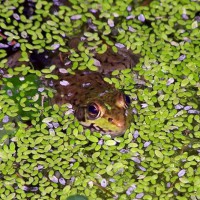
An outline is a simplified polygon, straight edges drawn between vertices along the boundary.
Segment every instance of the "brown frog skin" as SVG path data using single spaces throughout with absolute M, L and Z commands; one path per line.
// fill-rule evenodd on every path
M 130 101 L 129 97 L 119 90 L 118 90 L 113 86 L 104 81 L 103 77 L 110 76 L 111 72 L 117 69 L 119 70 L 134 67 L 138 63 L 139 57 L 130 51 L 125 49 L 118 49 L 118 53 L 115 53 L 109 48 L 104 54 L 95 54 L 94 58 L 100 62 L 100 66 L 97 72 L 88 71 L 75 71 L 74 75 L 67 73 L 66 69 L 68 68 L 63 61 L 69 55 L 63 54 L 60 56 L 56 55 L 47 60 L 44 60 L 42 64 L 47 66 L 56 65 L 56 70 L 52 72 L 59 76 L 58 80 L 47 81 L 46 85 L 52 87 L 56 90 L 54 97 L 51 101 L 54 103 L 61 105 L 67 103 L 73 104 L 74 114 L 81 124 L 92 129 L 100 132 L 103 134 L 108 134 L 113 137 L 122 135 L 130 125 L 131 116 Z M 8 66 L 11 67 L 19 65 L 17 58 L 20 57 L 20 53 L 16 53 L 13 58 L 8 60 Z M 36 64 L 38 58 L 35 55 Z M 34 67 L 35 62 L 32 62 Z

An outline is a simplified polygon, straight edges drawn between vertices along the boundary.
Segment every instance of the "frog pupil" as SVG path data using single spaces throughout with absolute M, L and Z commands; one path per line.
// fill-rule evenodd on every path
M 95 118 L 97 118 L 100 112 L 98 106 L 94 104 L 90 104 L 88 107 L 88 110 L 90 117 Z

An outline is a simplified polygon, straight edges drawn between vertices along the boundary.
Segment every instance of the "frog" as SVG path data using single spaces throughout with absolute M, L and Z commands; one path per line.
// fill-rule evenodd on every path
M 68 74 L 63 61 L 67 55 L 61 55 L 62 59 L 58 59 L 58 56 L 49 63 L 57 67 L 55 72 L 59 79 L 51 81 L 51 87 L 53 87 L 56 92 L 52 101 L 53 105 L 55 103 L 61 105 L 69 102 L 73 107 L 75 116 L 82 125 L 94 131 L 109 135 L 113 138 L 114 137 L 123 135 L 130 125 L 132 117 L 131 100 L 129 96 L 124 93 L 124 91 L 118 89 L 104 80 L 105 77 L 110 77 L 112 72 L 115 70 L 121 70 L 134 67 L 139 61 L 139 56 L 132 53 L 132 51 L 125 48 L 118 48 L 115 53 L 110 46 L 107 51 L 102 54 L 95 53 L 93 58 L 99 62 L 100 64 L 97 71 L 84 70 L 80 71 L 76 70 L 74 74 Z
M 114 85 L 110 84 L 103 79 L 106 77 L 110 77 L 112 72 L 115 70 L 121 70 L 134 67 L 139 61 L 139 56 L 132 53 L 132 51 L 125 48 L 118 48 L 116 53 L 112 48 L 108 46 L 108 49 L 102 54 L 94 53 L 94 58 L 99 63 L 97 71 L 83 70 L 77 70 L 72 74 L 67 71 L 72 65 L 66 66 L 65 60 L 70 56 L 66 53 L 61 53 L 50 56 L 44 54 L 30 54 L 29 58 L 33 66 L 41 65 L 46 67 L 54 65 L 56 66 L 55 70 L 52 73 L 56 74 L 58 78 L 57 80 L 52 79 L 52 80 L 45 81 L 46 86 L 54 89 L 54 96 L 50 101 L 52 105 L 55 104 L 62 105 L 68 103 L 72 105 L 75 116 L 82 125 L 94 131 L 109 135 L 113 138 L 114 137 L 123 135 L 130 125 L 132 117 L 131 106 L 131 101 L 130 97 L 120 90 L 114 87 Z M 16 62 L 19 65 L 17 57 L 21 57 L 19 52 L 14 58 L 14 62 L 11 58 L 8 64 L 11 67 L 16 66 Z M 78 42 L 80 40 L 73 39 L 69 45 L 73 49 L 77 50 Z
M 53 82 L 53 88 L 55 88 L 56 92 L 53 99 L 53 103 L 61 105 L 67 102 L 72 104 L 74 110 L 74 114 L 78 120 L 82 125 L 91 129 L 99 132 L 103 134 L 108 134 L 114 137 L 123 134 L 130 124 L 131 117 L 130 100 L 129 96 L 124 94 L 122 91 L 118 90 L 112 85 L 104 81 L 101 74 L 96 72 L 86 71 L 80 71 L 73 75 L 67 75 L 60 72 L 59 75 L 59 80 Z

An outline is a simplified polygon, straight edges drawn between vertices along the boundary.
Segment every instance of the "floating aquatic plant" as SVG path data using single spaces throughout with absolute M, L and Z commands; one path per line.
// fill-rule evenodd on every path
M 198 1 L 181 0 L 153 1 L 147 6 L 136 5 L 135 1 L 70 1 L 65 4 L 59 1 L 50 2 L 46 1 L 27 2 L 22 1 L 4 1 L 0 6 L 0 78 L 0 174 L 0 199 L 65 199 L 71 195 L 80 194 L 92 199 L 200 199 L 200 177 L 199 110 L 199 68 L 200 64 L 199 37 L 199 14 L 200 6 Z M 95 51 L 102 54 L 110 47 L 115 51 L 119 48 L 127 48 L 136 53 L 141 55 L 140 62 L 135 68 L 122 71 L 114 71 L 111 77 L 104 80 L 127 92 L 132 99 L 133 117 L 131 126 L 124 135 L 113 139 L 106 135 L 83 128 L 75 118 L 71 105 L 67 104 L 60 107 L 58 105 L 50 106 L 47 100 L 53 96 L 53 91 L 48 88 L 44 88 L 40 81 L 44 78 L 58 78 L 51 73 L 54 67 L 40 71 L 34 69 L 30 66 L 22 65 L 8 71 L 7 58 L 13 51 L 22 50 L 21 61 L 29 62 L 29 52 L 35 51 L 44 52 L 45 50 L 66 52 L 70 55 L 65 64 L 72 63 L 72 71 L 76 69 L 83 70 L 87 68 L 95 71 L 99 66 L 98 60 L 93 58 Z M 69 46 L 70 38 L 78 35 L 82 37 L 82 42 L 77 46 L 78 51 Z M 5 71 L 9 72 L 6 77 Z

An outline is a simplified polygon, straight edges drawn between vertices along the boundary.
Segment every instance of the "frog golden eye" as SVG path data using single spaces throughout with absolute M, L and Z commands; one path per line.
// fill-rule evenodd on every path
M 89 104 L 87 108 L 88 114 L 91 120 L 92 119 L 97 119 L 100 115 L 100 110 L 98 105 L 94 103 L 90 103 L 92 104 Z
M 126 107 L 129 107 L 130 103 L 131 105 L 131 100 L 129 96 L 128 95 L 124 95 L 124 99 Z

